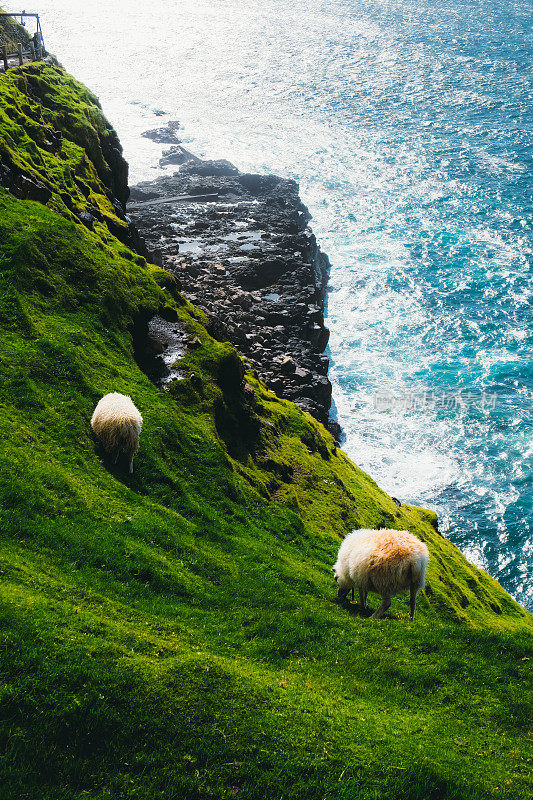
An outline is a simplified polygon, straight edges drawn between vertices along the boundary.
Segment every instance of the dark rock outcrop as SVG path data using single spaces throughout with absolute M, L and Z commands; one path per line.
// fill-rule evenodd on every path
M 159 160 L 159 165 L 164 167 L 170 165 L 181 165 L 191 161 L 201 161 L 181 145 L 174 145 L 163 153 L 162 157 Z
M 45 204 L 52 196 L 52 190 L 42 182 L 27 174 L 9 160 L 0 156 L 0 185 L 7 190 L 20 199 L 26 199 L 33 200 Z
M 329 337 L 323 318 L 329 263 L 308 226 L 309 212 L 300 200 L 297 183 L 271 175 L 242 174 L 227 161 L 201 161 L 194 158 L 184 163 L 178 173 L 132 187 L 128 212 L 144 239 L 151 257 L 176 276 L 186 297 L 207 312 L 211 320 L 210 331 L 217 339 L 231 341 L 258 372 L 267 385 L 280 396 L 292 400 L 329 427 L 337 438 L 340 433 L 339 425 L 329 420 L 331 385 L 327 377 L 329 359 L 322 354 Z M 199 199 L 211 195 L 211 200 Z
M 109 171 L 101 170 L 99 176 L 104 184 L 109 190 L 112 198 L 117 198 L 124 211 L 129 194 L 128 179 L 128 164 L 122 154 L 123 152 L 121 144 L 115 131 L 111 130 L 107 135 L 101 139 L 101 146 L 103 157 Z
M 174 363 L 185 354 L 187 346 L 191 346 L 186 333 L 178 322 L 176 313 L 167 314 L 163 308 L 159 314 L 148 319 L 141 316 L 135 322 L 133 329 L 133 341 L 135 357 L 137 362 L 141 368 L 154 383 L 164 387 L 173 381 L 181 379 L 184 375 L 178 370 L 174 368 Z
M 181 128 L 180 124 L 176 121 L 169 121 L 165 126 L 155 129 L 146 131 L 142 133 L 143 137 L 148 138 L 157 143 L 164 144 L 179 145 L 181 141 L 175 132 Z

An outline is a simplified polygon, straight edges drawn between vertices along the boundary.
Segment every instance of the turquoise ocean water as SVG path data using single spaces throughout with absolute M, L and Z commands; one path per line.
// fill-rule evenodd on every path
M 201 156 L 229 158 L 243 170 L 272 171 L 298 180 L 314 219 L 312 225 L 332 263 L 327 323 L 331 329 L 331 376 L 337 413 L 346 433 L 345 450 L 393 496 L 437 509 L 442 531 L 526 605 L 533 607 L 532 366 L 532 0 L 453 0 L 433 1 L 277 0 L 155 0 L 151 3 L 41 0 L 39 7 L 47 43 L 67 68 L 96 91 L 125 146 L 133 181 L 158 176 L 161 148 L 139 134 L 172 118 L 182 121 L 184 143 Z

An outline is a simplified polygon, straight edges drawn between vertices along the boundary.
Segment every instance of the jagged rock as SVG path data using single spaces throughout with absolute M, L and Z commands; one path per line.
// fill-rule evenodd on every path
M 340 425 L 337 421 L 329 419 L 327 422 L 326 426 L 329 431 L 332 435 L 338 444 L 342 444 L 346 437 Z
M 112 198 L 112 204 L 115 211 L 115 212 L 119 218 L 124 220 L 125 218 L 124 208 L 122 204 L 118 199 L 119 198 Z
M 295 363 L 291 356 L 285 356 L 282 360 L 280 366 L 281 370 L 286 373 L 290 373 L 295 371 L 296 367 Z
M 301 382 L 308 382 L 311 377 L 311 373 L 308 370 L 297 367 L 293 373 L 294 378 Z
M 310 216 L 299 197 L 297 183 L 274 176 L 242 174 L 227 162 L 193 161 L 182 165 L 179 172 L 133 188 L 131 198 L 144 204 L 130 212 L 146 241 L 148 249 L 156 252 L 168 271 L 179 277 L 186 297 L 210 315 L 209 331 L 216 339 L 232 341 L 277 395 L 294 400 L 326 425 L 331 401 L 331 384 L 327 378 L 328 358 L 320 355 L 327 344 L 329 332 L 322 322 L 329 263 L 319 249 L 314 236 L 307 226 Z M 151 206 L 149 201 L 196 195 L 195 199 L 161 203 Z M 216 200 L 201 199 L 207 194 L 216 196 Z
M 174 322 L 178 320 L 178 315 L 175 309 L 169 306 L 165 306 L 160 309 L 159 313 L 162 318 L 170 322 Z
M 325 375 L 327 375 L 329 368 L 329 358 L 326 356 L 320 356 L 318 360 L 317 358 L 317 363 L 320 367 L 320 371 Z
M 137 187 L 130 188 L 130 193 L 129 200 L 132 202 L 146 202 L 153 199 L 158 199 L 160 195 L 156 192 L 153 192 L 141 190 Z
M 63 135 L 61 131 L 55 131 L 50 128 L 45 128 L 46 138 L 42 145 L 43 147 L 51 152 L 58 153 L 61 149 L 63 139 Z
M 142 136 L 160 144 L 166 144 L 179 145 L 181 141 L 177 136 L 176 131 L 181 127 L 178 121 L 170 121 L 164 126 L 159 128 L 146 131 L 141 134 Z
M 192 161 L 200 160 L 196 156 L 182 146 L 180 145 L 175 145 L 165 152 L 159 160 L 159 166 L 176 165 L 182 165 Z
M 323 352 L 323 351 L 327 345 L 329 338 L 329 330 L 323 326 L 315 323 L 310 327 L 309 336 L 310 341 L 314 349 L 319 353 Z
M 106 137 L 101 139 L 102 154 L 109 167 L 108 170 L 99 169 L 99 176 L 103 183 L 110 191 L 112 196 L 118 199 L 124 212 L 129 196 L 128 177 L 128 164 L 124 158 L 122 152 L 122 147 L 115 131 L 110 131 Z
M 52 196 L 52 191 L 41 182 L 31 178 L 23 174 L 19 174 L 12 190 L 17 196 L 23 199 L 30 199 L 45 204 Z
M 184 373 L 174 368 L 174 363 L 185 354 L 186 332 L 174 322 L 169 321 L 159 314 L 149 319 L 142 316 L 135 321 L 133 329 L 133 342 L 135 359 L 140 367 L 155 384 L 166 388 L 171 381 L 184 378 Z
M 92 230 L 94 225 L 94 219 L 93 215 L 85 211 L 81 211 L 78 215 L 79 220 L 90 230 Z
M 192 163 L 187 164 L 182 171 L 183 174 L 208 176 L 212 177 L 219 176 L 231 176 L 238 175 L 238 169 L 228 161 L 224 160 L 203 161 L 195 157 Z

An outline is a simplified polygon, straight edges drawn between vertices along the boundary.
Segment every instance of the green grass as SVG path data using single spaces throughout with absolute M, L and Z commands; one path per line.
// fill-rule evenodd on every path
M 6 45 L 9 52 L 16 52 L 18 42 L 28 44 L 31 39 L 26 29 L 11 17 L 0 17 L 0 47 Z M 1 6 L 0 11 L 5 11 Z
M 104 117 L 98 99 L 84 86 L 65 73 L 61 67 L 37 62 L 9 70 L 0 77 L 0 158 L 6 166 L 22 172 L 30 179 L 38 182 L 51 191 L 53 196 L 47 205 L 75 222 L 80 211 L 89 212 L 97 218 L 96 228 L 104 240 L 109 232 L 102 224 L 110 226 L 117 232 L 128 229 L 125 221 L 118 217 L 112 203 L 113 197 L 123 200 L 121 182 L 115 171 L 113 162 L 122 152 L 116 133 Z
M 0 188 L 0 708 L 1 800 L 108 798 L 232 798 L 289 800 L 455 800 L 528 797 L 532 792 L 530 731 L 532 634 L 531 616 L 436 532 L 433 512 L 397 505 L 336 447 L 330 435 L 313 418 L 267 391 L 250 371 L 245 376 L 254 393 L 241 391 L 239 359 L 231 345 L 214 341 L 206 331 L 204 315 L 179 296 L 169 275 L 129 251 L 112 236 L 103 218 L 92 233 L 78 223 L 60 194 L 68 192 L 82 206 L 74 174 L 61 168 L 73 152 L 92 182 L 92 195 L 108 202 L 109 165 L 98 162 L 97 140 L 109 130 L 88 91 L 57 69 L 28 67 L 0 76 L 0 92 L 19 112 L 0 110 L 0 147 L 33 175 L 34 168 L 54 193 L 48 207 L 16 199 Z M 428 544 L 431 554 L 427 591 L 420 596 L 414 625 L 408 621 L 408 597 L 396 597 L 385 619 L 371 622 L 348 603 L 337 604 L 330 571 L 342 534 L 354 527 L 384 525 L 413 531 Z M 167 393 L 157 389 L 136 366 L 132 348 L 133 321 L 164 305 L 174 308 L 184 328 L 203 343 L 182 360 L 187 376 Z M 145 417 L 133 476 L 107 468 L 88 424 L 96 401 L 109 390 L 130 394 Z M 42 166 L 38 131 L 62 106 L 53 123 L 68 139 L 73 114 L 79 122 L 74 140 Z M 32 145 L 23 128 L 27 105 L 34 121 Z

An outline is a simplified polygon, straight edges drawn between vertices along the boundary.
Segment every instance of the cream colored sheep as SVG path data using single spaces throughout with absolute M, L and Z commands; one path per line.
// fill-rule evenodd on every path
M 132 401 L 130 397 L 117 393 L 108 393 L 98 403 L 91 418 L 91 426 L 94 432 L 101 442 L 105 451 L 110 457 L 114 457 L 114 464 L 122 454 L 129 460 L 129 472 L 133 473 L 133 458 L 139 447 L 139 439 L 142 427 L 142 416 Z
M 390 606 L 392 596 L 406 589 L 410 589 L 410 617 L 414 619 L 416 599 L 419 589 L 424 588 L 426 570 L 429 559 L 429 553 L 426 545 L 409 532 L 386 529 L 377 530 L 363 529 L 352 532 L 344 539 L 339 550 L 337 561 L 332 569 L 338 585 L 338 598 L 344 598 L 351 589 L 358 588 L 362 608 L 366 609 L 366 599 L 368 591 L 373 591 L 381 595 L 383 604 L 373 613 L 372 618 L 380 618 Z

